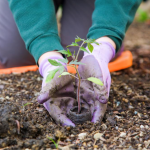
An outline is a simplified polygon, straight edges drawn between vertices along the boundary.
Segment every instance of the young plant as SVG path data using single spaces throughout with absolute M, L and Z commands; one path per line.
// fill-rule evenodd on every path
M 32 105 L 34 103 L 28 103 L 30 102 L 26 103 L 22 105 L 23 109 L 23 113 L 24 112 L 24 108 L 29 105 Z
M 53 138 L 48 137 L 47 138 L 52 141 L 56 148 L 57 150 L 58 148 L 58 143 L 60 139 L 59 139 L 57 143 L 52 139 Z
M 76 39 L 75 37 L 75 42 L 74 42 L 70 45 L 66 46 L 68 47 L 72 46 L 75 47 L 79 47 L 78 52 L 77 50 L 77 55 L 75 55 L 75 50 L 73 55 L 69 49 L 65 50 L 64 50 L 57 51 L 65 55 L 67 56 L 65 57 L 69 57 L 71 56 L 73 60 L 69 62 L 67 58 L 59 59 L 58 60 L 59 62 L 55 61 L 56 60 L 48 59 L 48 60 L 51 65 L 56 66 L 57 66 L 57 69 L 50 71 L 46 79 L 46 83 L 50 82 L 54 77 L 57 71 L 58 73 L 58 70 L 60 74 L 59 77 L 66 75 L 71 75 L 73 77 L 78 79 L 78 83 L 77 96 L 78 108 L 78 112 L 79 114 L 81 110 L 80 99 L 80 88 L 81 80 L 87 80 L 99 85 L 103 86 L 103 85 L 102 81 L 97 78 L 93 77 L 90 77 L 86 79 L 81 79 L 78 69 L 78 65 L 87 65 L 85 64 L 84 64 L 79 61 L 78 60 L 79 53 L 82 51 L 89 53 L 91 53 L 93 52 L 93 48 L 92 43 L 99 45 L 94 39 L 87 39 L 87 40 L 77 37 Z M 77 77 L 74 75 L 68 72 L 64 72 L 64 67 L 60 62 L 66 63 L 66 66 L 70 66 L 74 68 L 75 68 L 77 76 Z M 82 45 L 87 44 L 89 51 Z M 81 45 L 78 44 L 78 42 L 81 42 Z
M 149 18 L 148 12 L 143 10 L 144 9 L 138 9 L 137 14 L 138 14 L 137 21 L 140 22 L 146 22 Z

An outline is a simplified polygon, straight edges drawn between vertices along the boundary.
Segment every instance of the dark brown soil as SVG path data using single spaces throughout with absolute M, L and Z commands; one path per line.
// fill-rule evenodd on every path
M 74 106 L 76 107 L 71 108 L 69 112 L 68 119 L 69 117 L 71 121 L 76 124 L 82 124 L 86 122 L 87 121 L 91 121 L 92 119 L 91 113 L 89 109 L 82 107 L 81 106 L 81 110 L 79 114 L 78 111 L 78 106 Z
M 18 149 L 49 150 L 56 147 L 55 146 L 52 141 L 47 138 L 48 137 L 52 138 L 56 143 L 59 139 L 59 147 L 63 147 L 67 146 L 71 149 L 84 149 L 86 150 L 101 149 L 105 150 L 110 149 L 125 149 L 130 150 L 137 149 L 142 150 L 143 148 L 150 149 L 150 26 L 138 23 L 134 23 L 128 32 L 125 42 L 125 47 L 131 50 L 133 54 L 133 67 L 120 71 L 112 73 L 112 83 L 107 111 L 102 123 L 95 124 L 88 122 L 82 125 L 78 125 L 74 128 L 68 127 L 62 127 L 55 124 L 55 123 L 43 106 L 37 103 L 36 98 L 41 88 L 42 79 L 38 72 L 30 72 L 22 74 L 0 75 L 0 148 L 7 150 L 10 149 L 14 150 Z M 96 133 L 101 133 L 98 138 Z

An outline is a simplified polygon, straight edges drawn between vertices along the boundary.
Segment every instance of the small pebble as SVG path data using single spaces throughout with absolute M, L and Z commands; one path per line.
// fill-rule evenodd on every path
M 101 126 L 103 130 L 106 130 L 107 129 L 107 125 L 106 124 L 102 124 Z
M 136 116 L 138 112 L 136 111 L 134 111 L 134 113 Z
M 43 80 L 39 77 L 38 76 L 37 81 Z
M 3 89 L 4 87 L 4 85 L 0 85 L 0 89 Z
M 120 105 L 120 101 L 117 101 L 116 106 L 118 107 Z
M 124 98 L 123 97 L 123 101 L 127 103 L 129 102 L 128 99 Z
M 94 148 L 98 148 L 98 145 L 94 145 Z
M 67 142 L 71 142 L 72 140 L 68 138 L 66 140 Z
M 71 134 L 70 137 L 75 137 L 75 135 Z
M 78 135 L 78 139 L 82 140 L 83 139 L 87 136 L 87 133 L 81 133 Z
M 66 128 L 69 132 L 71 129 L 71 127 L 66 127 Z
M 83 144 L 83 146 L 86 146 L 87 145 L 85 141 Z
M 64 137 L 64 136 L 61 131 L 57 130 L 55 132 L 55 137 L 60 138 Z
M 4 97 L 9 100 L 10 97 L 8 96 Z
M 21 78 L 20 80 L 22 83 L 25 79 L 26 78 Z
M 141 138 L 139 139 L 140 143 L 143 143 L 143 139 Z
M 142 129 L 146 128 L 142 125 L 140 125 L 140 128 Z
M 128 108 L 130 109 L 133 109 L 134 107 L 130 105 L 129 106 Z
M 150 144 L 150 140 L 146 141 L 144 141 L 145 146 L 147 149 Z
M 149 126 L 147 125 L 144 126 L 146 127 L 144 128 L 149 129 Z
M 141 131 L 139 135 L 142 137 L 143 137 L 144 133 L 142 132 Z
M 126 133 L 125 132 L 121 132 L 120 135 L 120 137 L 125 137 L 126 135 Z
M 95 140 L 99 140 L 102 136 L 102 133 L 96 133 L 95 135 L 94 133 L 94 138 Z
M 114 127 L 117 129 L 115 130 L 118 130 L 118 126 Z
M 81 147 L 81 150 L 84 150 L 84 147 Z
M 91 147 L 91 142 L 87 143 L 87 146 L 90 147 Z
M 140 113 L 138 113 L 138 117 L 141 118 L 142 116 L 142 114 Z

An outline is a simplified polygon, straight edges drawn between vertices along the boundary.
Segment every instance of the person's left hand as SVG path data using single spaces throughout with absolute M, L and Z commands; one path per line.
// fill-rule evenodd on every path
M 90 109 L 92 118 L 91 122 L 92 121 L 93 123 L 100 122 L 101 122 L 106 111 L 107 107 L 108 94 L 105 86 L 100 86 L 93 83 L 89 81 L 85 80 L 81 80 L 80 95 L 80 99 L 82 107 L 84 107 L 88 109 Z M 82 79 L 86 79 L 90 77 L 94 77 L 99 78 L 103 83 L 102 73 L 96 60 L 93 56 L 88 56 L 84 58 L 80 61 L 86 65 L 79 65 L 78 69 L 79 71 L 79 73 Z M 104 100 L 105 101 L 104 103 L 100 102 L 100 100 Z
M 109 61 L 113 58 L 115 54 L 115 50 L 111 44 L 107 42 L 102 42 L 104 41 L 100 42 L 100 45 L 92 44 L 94 49 L 92 53 L 84 53 L 84 56 L 81 62 L 86 65 L 79 65 L 78 70 L 82 80 L 81 81 L 80 94 L 80 98 L 82 106 L 82 107 L 86 107 L 90 109 L 92 115 L 92 119 L 91 121 L 95 123 L 97 122 L 101 122 L 106 111 L 108 98 L 109 98 L 109 94 L 111 82 L 111 78 L 108 66 Z M 90 77 L 94 77 L 99 79 L 103 82 L 103 86 L 96 84 L 84 79 L 86 79 Z

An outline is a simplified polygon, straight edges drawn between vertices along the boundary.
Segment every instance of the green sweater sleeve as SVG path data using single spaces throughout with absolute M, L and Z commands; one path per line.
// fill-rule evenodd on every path
M 136 11 L 142 0 L 96 0 L 95 3 L 95 9 L 92 16 L 92 25 L 90 29 L 89 30 L 87 37 L 89 38 L 96 39 L 101 37 L 106 36 L 110 37 L 116 44 L 116 51 L 118 51 L 121 45 L 125 35 L 125 33 L 129 26 L 132 22 L 134 18 L 135 14 Z
M 10 8 L 12 12 L 17 25 L 20 33 L 25 43 L 27 50 L 32 54 L 35 59 L 36 62 L 38 62 L 39 57 L 46 52 L 54 50 L 62 50 L 63 48 L 60 43 L 60 39 L 58 35 L 57 24 L 56 20 L 54 4 L 53 5 L 53 0 L 8 0 Z

